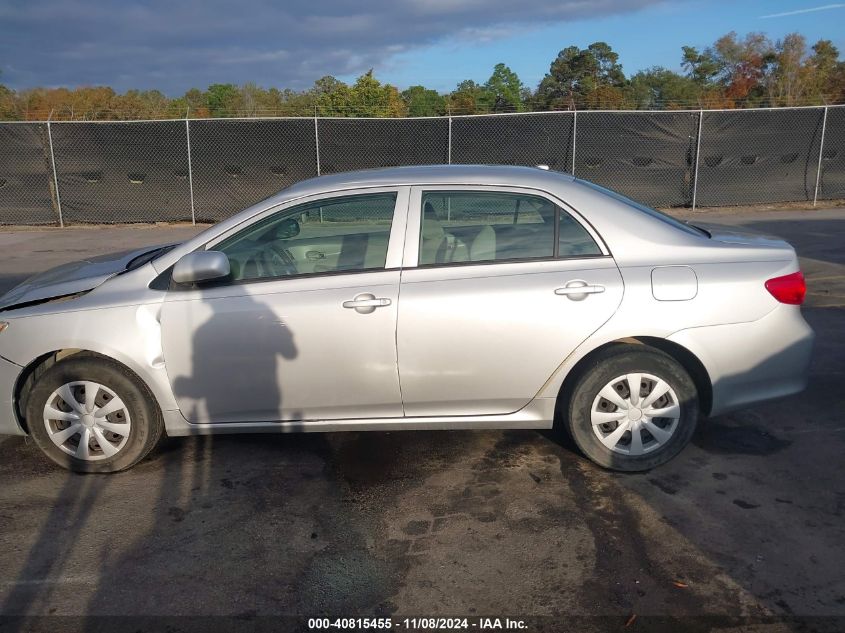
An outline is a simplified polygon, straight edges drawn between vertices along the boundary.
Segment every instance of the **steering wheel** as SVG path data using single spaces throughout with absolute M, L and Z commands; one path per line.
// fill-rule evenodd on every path
M 271 277 L 294 275 L 298 273 L 294 258 L 287 249 L 275 249 L 270 245 L 263 247 L 256 259 L 260 273 L 264 276 Z
M 295 260 L 287 249 L 277 250 L 271 246 L 267 245 L 250 257 L 243 266 L 246 267 L 253 265 L 258 278 L 275 277 L 283 277 L 289 275 L 294 275 L 298 273 Z

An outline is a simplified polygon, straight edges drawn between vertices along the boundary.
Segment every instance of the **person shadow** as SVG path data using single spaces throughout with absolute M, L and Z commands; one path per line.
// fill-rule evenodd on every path
M 204 300 L 201 305 L 212 308 L 212 315 L 195 332 L 191 341 L 190 372 L 186 375 L 176 375 L 173 380 L 174 393 L 184 416 L 192 423 L 276 422 L 284 419 L 297 420 L 300 416 L 298 412 L 284 412 L 278 359 L 293 360 L 297 358 L 298 352 L 293 333 L 282 317 L 253 297 L 245 295 Z

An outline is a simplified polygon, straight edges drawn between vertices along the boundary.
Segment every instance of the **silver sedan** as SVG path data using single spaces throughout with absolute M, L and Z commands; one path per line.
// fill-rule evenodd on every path
M 650 469 L 672 458 L 688 443 L 700 418 L 798 392 L 805 386 L 814 335 L 799 311 L 806 290 L 794 249 L 778 239 L 713 226 L 683 223 L 588 182 L 534 167 L 426 166 L 338 174 L 301 182 L 182 243 L 73 263 L 33 277 L 0 298 L 0 433 L 29 434 L 51 460 L 76 471 L 113 472 L 128 468 L 146 456 L 164 432 L 176 436 L 211 433 L 423 429 L 566 429 L 582 452 L 603 467 L 632 471 Z

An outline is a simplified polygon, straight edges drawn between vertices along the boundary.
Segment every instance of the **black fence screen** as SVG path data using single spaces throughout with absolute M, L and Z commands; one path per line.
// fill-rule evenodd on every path
M 824 109 L 807 109 L 705 112 L 702 125 L 698 175 L 698 204 L 702 206 L 733 205 L 812 200 L 814 196 Z
M 845 106 L 805 108 L 720 111 L 600 111 L 531 113 L 453 117 L 394 119 L 314 118 L 107 122 L 0 123 L 0 224 L 56 224 L 61 217 L 66 223 L 103 223 L 180 221 L 212 222 L 224 219 L 298 181 L 320 174 L 389 166 L 435 164 L 483 164 L 546 165 L 618 191 L 648 205 L 663 207 L 741 205 L 845 198 Z M 56 167 L 58 191 L 52 177 Z
M 581 112 L 577 118 L 575 165 L 576 176 L 615 190 L 643 203 L 658 206 L 685 206 L 691 204 L 693 172 L 699 113 L 678 112 Z
M 0 224 L 50 224 L 58 222 L 57 208 L 53 200 L 53 177 L 48 139 L 47 125 L 40 123 L 15 123 L 13 124 L 0 124 Z
M 821 173 L 819 192 L 819 199 L 840 199 L 845 198 L 845 108 L 830 108 L 828 112 L 822 152 Z
M 321 173 L 328 174 L 359 169 L 409 165 L 442 164 L 448 162 L 449 123 L 447 118 L 411 119 L 319 119 L 319 152 Z
M 544 164 L 557 171 L 571 171 L 572 159 L 574 116 L 572 112 L 559 112 L 504 116 L 498 115 L 485 116 L 457 117 L 452 120 L 452 141 L 451 158 L 453 163 L 476 164 L 533 165 Z
M 277 119 L 273 120 L 196 120 L 190 121 L 191 151 L 195 210 L 197 221 L 216 221 L 226 218 L 296 182 L 316 175 L 317 154 L 314 121 L 310 119 Z
M 93 123 L 53 123 L 52 133 L 62 212 L 65 223 L 86 222 L 102 223 L 170 221 L 191 220 L 186 129 L 184 120 L 158 122 Z

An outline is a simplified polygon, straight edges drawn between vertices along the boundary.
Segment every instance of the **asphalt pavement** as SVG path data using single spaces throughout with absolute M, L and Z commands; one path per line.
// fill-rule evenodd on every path
M 0 614 L 102 617 L 106 615 L 235 616 L 241 622 L 264 616 L 463 615 L 549 616 L 538 624 L 555 631 L 555 622 L 580 622 L 577 629 L 664 630 L 790 630 L 796 624 L 834 631 L 845 618 L 845 210 L 758 212 L 725 211 L 696 214 L 707 221 L 741 225 L 788 239 L 797 249 L 810 287 L 804 314 L 819 336 L 808 389 L 804 394 L 702 422 L 692 444 L 671 463 L 645 474 L 617 474 L 601 470 L 576 453 L 569 442 L 550 432 L 392 432 L 227 436 L 166 439 L 150 457 L 130 471 L 111 476 L 80 476 L 56 468 L 25 438 L 0 438 Z M 22 230 L 0 229 L 0 293 L 33 272 L 89 255 L 185 239 L 200 230 L 189 225 Z M 23 630 L 27 624 L 11 622 L 2 630 Z

